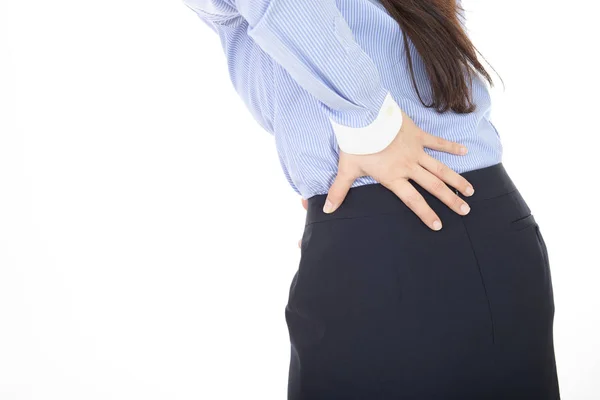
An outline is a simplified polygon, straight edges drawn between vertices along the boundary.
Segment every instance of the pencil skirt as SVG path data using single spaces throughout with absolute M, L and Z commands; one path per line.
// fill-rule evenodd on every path
M 476 193 L 468 198 L 450 187 L 470 205 L 471 211 L 465 217 L 457 214 L 415 182 L 411 182 L 441 219 L 443 227 L 440 231 L 432 231 L 400 200 L 380 183 L 352 188 L 341 207 L 331 214 L 323 213 L 325 194 L 309 198 L 299 267 L 292 281 L 285 313 L 291 344 L 288 389 L 288 400 L 414 399 L 425 400 L 560 399 L 553 343 L 554 302 L 548 253 L 539 225 L 503 165 L 499 164 L 461 173 L 473 186 Z

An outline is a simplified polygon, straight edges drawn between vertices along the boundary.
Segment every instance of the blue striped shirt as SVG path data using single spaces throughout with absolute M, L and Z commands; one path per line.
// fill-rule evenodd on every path
M 492 165 L 501 161 L 502 146 L 498 133 L 490 120 L 491 102 L 488 87 L 479 75 L 473 75 L 473 100 L 477 108 L 470 114 L 458 114 L 451 110 L 441 113 L 422 104 L 412 84 L 400 26 L 377 0 L 182 0 L 219 36 L 227 59 L 230 77 L 235 89 L 259 124 L 273 135 L 283 171 L 292 188 L 304 198 L 327 193 L 336 175 L 340 149 L 355 154 L 368 154 L 384 148 L 397 133 L 401 123 L 400 108 L 425 132 L 465 145 L 469 150 L 468 155 L 460 156 L 425 148 L 426 152 L 459 173 Z M 424 64 L 412 42 L 408 40 L 417 85 L 424 102 L 431 103 L 431 90 Z M 353 187 L 377 182 L 371 177 L 361 177 L 354 182 Z

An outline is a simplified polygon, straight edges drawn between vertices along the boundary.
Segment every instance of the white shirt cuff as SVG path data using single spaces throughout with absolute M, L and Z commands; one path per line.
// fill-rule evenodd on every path
M 403 119 L 400 107 L 394 100 L 388 92 L 378 115 L 372 123 L 364 127 L 357 128 L 341 125 L 330 119 L 340 149 L 346 153 L 351 154 L 369 154 L 376 153 L 383 150 L 391 143 L 398 133 L 402 125 Z

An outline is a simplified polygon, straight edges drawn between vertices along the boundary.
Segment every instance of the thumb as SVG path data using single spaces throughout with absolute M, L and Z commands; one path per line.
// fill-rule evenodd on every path
M 323 210 L 326 213 L 331 213 L 337 209 L 342 203 L 346 197 L 349 190 L 354 182 L 355 178 L 350 175 L 347 175 L 338 173 L 335 180 L 330 188 Z

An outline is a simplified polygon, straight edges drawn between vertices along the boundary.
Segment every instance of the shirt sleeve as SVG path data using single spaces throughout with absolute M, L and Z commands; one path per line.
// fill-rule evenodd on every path
M 379 73 L 373 61 L 354 39 L 350 29 L 333 0 L 183 0 L 185 4 L 194 10 L 214 29 L 220 24 L 227 24 L 241 17 L 248 23 L 248 35 L 270 56 L 290 74 L 294 80 L 321 103 L 330 121 L 340 149 L 351 154 L 371 154 L 382 150 L 389 145 L 396 136 L 402 124 L 402 112 L 390 93 L 382 84 Z

